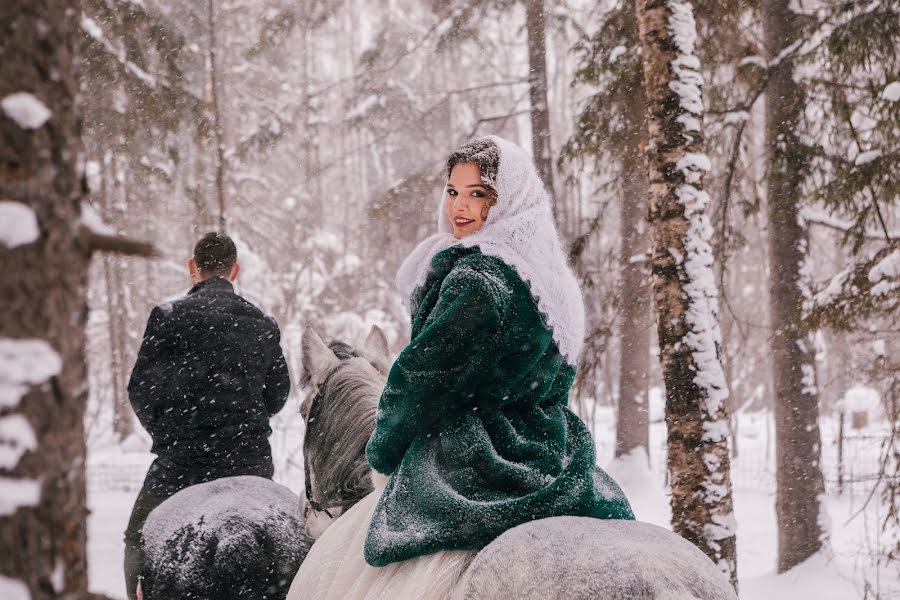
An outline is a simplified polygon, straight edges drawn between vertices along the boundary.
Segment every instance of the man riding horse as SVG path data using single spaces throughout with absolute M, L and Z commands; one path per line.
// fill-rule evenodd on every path
M 235 292 L 232 283 L 240 273 L 235 243 L 224 233 L 208 233 L 198 241 L 187 267 L 193 286 L 186 296 L 153 308 L 128 386 L 129 400 L 142 425 L 151 435 L 156 458 L 137 497 L 125 535 L 125 574 L 128 597 L 134 600 L 143 566 L 141 530 L 150 512 L 168 498 L 188 486 L 232 476 L 249 475 L 271 479 L 274 470 L 268 437 L 271 432 L 268 419 L 284 407 L 291 386 L 276 322 Z

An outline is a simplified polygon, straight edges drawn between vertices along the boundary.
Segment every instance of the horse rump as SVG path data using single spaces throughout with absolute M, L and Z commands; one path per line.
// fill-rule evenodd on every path
M 294 576 L 312 543 L 305 535 L 297 496 L 286 488 L 267 479 L 249 476 L 225 478 L 189 487 L 172 496 L 151 513 L 143 529 L 144 553 L 144 570 L 141 587 L 144 600 L 188 599 L 193 600 L 284 600 Z
M 513 598 L 525 600 L 737 600 L 737 595 L 722 571 L 694 545 L 671 531 L 643 522 L 627 520 L 603 520 L 584 517 L 555 517 L 528 522 L 507 531 L 478 553 L 466 572 L 452 600 L 492 600 L 496 598 Z

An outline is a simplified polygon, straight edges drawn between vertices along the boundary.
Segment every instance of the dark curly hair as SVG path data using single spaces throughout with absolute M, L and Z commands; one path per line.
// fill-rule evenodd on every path
M 487 188 L 494 200 L 496 200 L 497 194 L 496 181 L 499 168 L 500 156 L 499 148 L 493 141 L 487 138 L 479 138 L 466 143 L 450 155 L 447 165 L 447 175 L 448 179 L 454 167 L 459 164 L 474 163 L 479 167 L 481 183 Z

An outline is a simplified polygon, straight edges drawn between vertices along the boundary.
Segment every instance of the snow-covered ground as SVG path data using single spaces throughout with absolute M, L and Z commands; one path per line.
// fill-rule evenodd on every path
M 830 419 L 822 418 L 823 456 L 827 491 L 825 506 L 831 521 L 830 548 L 784 575 L 774 575 L 777 531 L 774 504 L 774 432 L 769 415 L 743 415 L 738 429 L 739 454 L 733 465 L 735 513 L 738 525 L 738 568 L 742 600 L 814 599 L 819 600 L 852 600 L 858 598 L 900 598 L 900 572 L 887 571 L 876 564 L 877 549 L 890 541 L 881 539 L 880 526 L 885 511 L 875 497 L 866 504 L 870 484 L 857 482 L 846 485 L 843 494 L 836 493 L 835 425 Z M 123 548 L 122 536 L 132 505 L 152 456 L 138 443 L 126 451 L 112 446 L 91 449 L 89 460 L 89 573 L 91 589 L 116 598 L 124 598 L 122 566 Z M 598 463 L 606 467 L 626 491 L 639 519 L 668 528 L 669 510 L 664 485 L 664 426 L 658 422 L 651 426 L 651 469 L 638 460 L 612 461 L 614 416 L 609 409 L 598 409 L 594 419 L 598 450 Z M 277 418 L 272 439 L 277 468 L 276 479 L 300 494 L 302 488 L 301 426 L 295 411 L 289 409 Z M 877 467 L 879 429 L 875 426 L 852 434 L 845 446 L 845 474 L 847 479 L 862 480 Z

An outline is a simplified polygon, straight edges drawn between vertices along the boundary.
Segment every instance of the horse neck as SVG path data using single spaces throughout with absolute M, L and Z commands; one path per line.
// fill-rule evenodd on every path
M 345 510 L 372 490 L 371 471 L 365 456 L 365 446 L 374 428 L 377 405 L 385 379 L 367 362 L 360 358 L 343 362 L 328 378 L 310 411 L 304 444 L 305 462 L 315 482 L 312 492 L 315 501 L 327 506 L 344 505 Z

